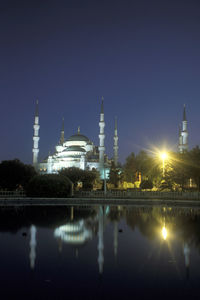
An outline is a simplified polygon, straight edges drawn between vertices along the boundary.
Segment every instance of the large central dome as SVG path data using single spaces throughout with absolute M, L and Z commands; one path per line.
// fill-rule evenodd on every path
M 89 142 L 90 141 L 89 138 L 84 135 L 80 134 L 74 134 L 76 135 L 72 135 L 69 139 L 66 140 L 69 141 L 82 141 Z

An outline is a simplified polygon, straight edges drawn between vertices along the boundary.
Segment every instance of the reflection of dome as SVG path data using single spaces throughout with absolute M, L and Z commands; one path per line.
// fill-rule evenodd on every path
M 85 135 L 79 134 L 74 134 L 76 135 L 72 135 L 69 139 L 66 140 L 69 141 L 82 141 L 89 142 L 90 140 Z
M 85 243 L 88 240 L 92 238 L 92 232 L 91 230 L 86 228 L 83 220 L 80 221 L 75 223 L 69 223 L 65 225 L 59 227 L 55 229 L 54 233 L 54 237 L 59 238 L 66 243 L 74 245 L 81 245 Z

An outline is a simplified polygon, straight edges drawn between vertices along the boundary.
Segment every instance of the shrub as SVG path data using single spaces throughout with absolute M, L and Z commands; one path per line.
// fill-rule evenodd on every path
M 89 182 L 84 182 L 83 185 L 83 190 L 86 191 L 91 191 L 93 188 L 93 184 Z
M 143 180 L 140 185 L 140 188 L 143 189 L 152 189 L 153 188 L 153 184 L 151 180 Z
M 70 167 L 72 168 L 65 168 L 60 171 L 59 174 L 68 178 L 73 182 L 75 189 L 77 186 L 78 182 L 82 182 L 83 184 L 83 189 L 90 190 L 93 188 L 93 185 L 98 176 L 98 172 L 95 170 L 84 170 L 74 167 Z
M 26 190 L 26 195 L 29 197 L 41 197 L 58 198 L 67 197 L 71 195 L 72 185 L 71 181 L 67 178 L 63 176 L 56 174 L 47 174 L 43 175 L 37 175 L 32 178 L 29 183 Z

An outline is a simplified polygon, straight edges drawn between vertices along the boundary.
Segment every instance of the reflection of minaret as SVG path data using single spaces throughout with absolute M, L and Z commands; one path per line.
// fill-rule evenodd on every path
M 98 240 L 98 259 L 99 269 L 99 273 L 102 274 L 103 272 L 104 255 L 103 252 L 104 248 L 103 233 L 103 208 L 101 205 L 99 208 L 99 212 L 98 217 L 99 217 Z
M 189 279 L 189 275 L 190 259 L 190 249 L 188 244 L 186 242 L 183 247 L 183 251 L 185 259 L 186 274 L 186 278 Z
M 30 256 L 29 254 L 30 260 L 30 265 L 31 269 L 34 269 L 35 265 L 36 253 L 36 244 L 37 246 L 36 237 L 36 227 L 33 225 L 31 225 L 30 230 Z
M 72 205 L 71 207 L 70 220 L 73 221 L 74 219 L 74 207 Z
M 62 251 L 62 239 L 60 237 L 58 240 L 58 249 L 61 254 Z
M 114 252 L 115 258 L 117 256 L 118 244 L 118 222 L 116 221 L 114 221 L 114 239 L 113 243 L 114 247 Z
M 114 152 L 114 164 L 116 168 L 118 164 L 118 141 L 117 126 L 117 118 L 115 118 L 115 123 L 114 138 L 114 148 L 113 146 Z

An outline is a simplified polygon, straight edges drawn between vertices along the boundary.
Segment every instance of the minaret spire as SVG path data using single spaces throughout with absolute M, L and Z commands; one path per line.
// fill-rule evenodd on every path
M 183 121 L 187 121 L 186 117 L 186 113 L 185 104 L 184 104 L 183 117 Z
M 113 150 L 114 148 L 114 164 L 116 168 L 118 164 L 118 139 L 117 124 L 117 117 L 115 117 L 115 123 L 114 138 L 114 145 Z
M 38 100 L 36 100 L 36 105 L 35 116 L 33 128 L 34 129 L 33 142 L 33 150 L 32 148 L 33 156 L 33 164 L 36 169 L 37 167 L 38 162 L 39 146 L 39 127 L 40 129 L 39 122 L 39 112 L 38 108 L 39 104 Z
M 104 130 L 105 126 L 104 117 L 104 99 L 102 95 L 101 110 L 100 117 L 99 128 L 100 126 L 99 140 L 99 169 L 101 178 L 104 178 L 104 158 L 105 148 L 104 143 L 105 137 Z
M 182 127 L 182 131 L 180 128 L 179 141 L 179 147 L 178 145 L 179 151 L 180 153 L 184 153 L 183 152 L 188 150 L 188 134 L 187 125 L 188 123 L 186 117 L 186 108 L 184 103 L 183 114 Z
M 35 116 L 39 117 L 39 102 L 37 98 L 36 103 Z
M 101 113 L 104 114 L 104 97 L 102 96 L 101 109 Z
M 64 116 L 62 119 L 62 127 L 61 132 L 60 143 L 62 146 L 65 140 L 64 137 Z

